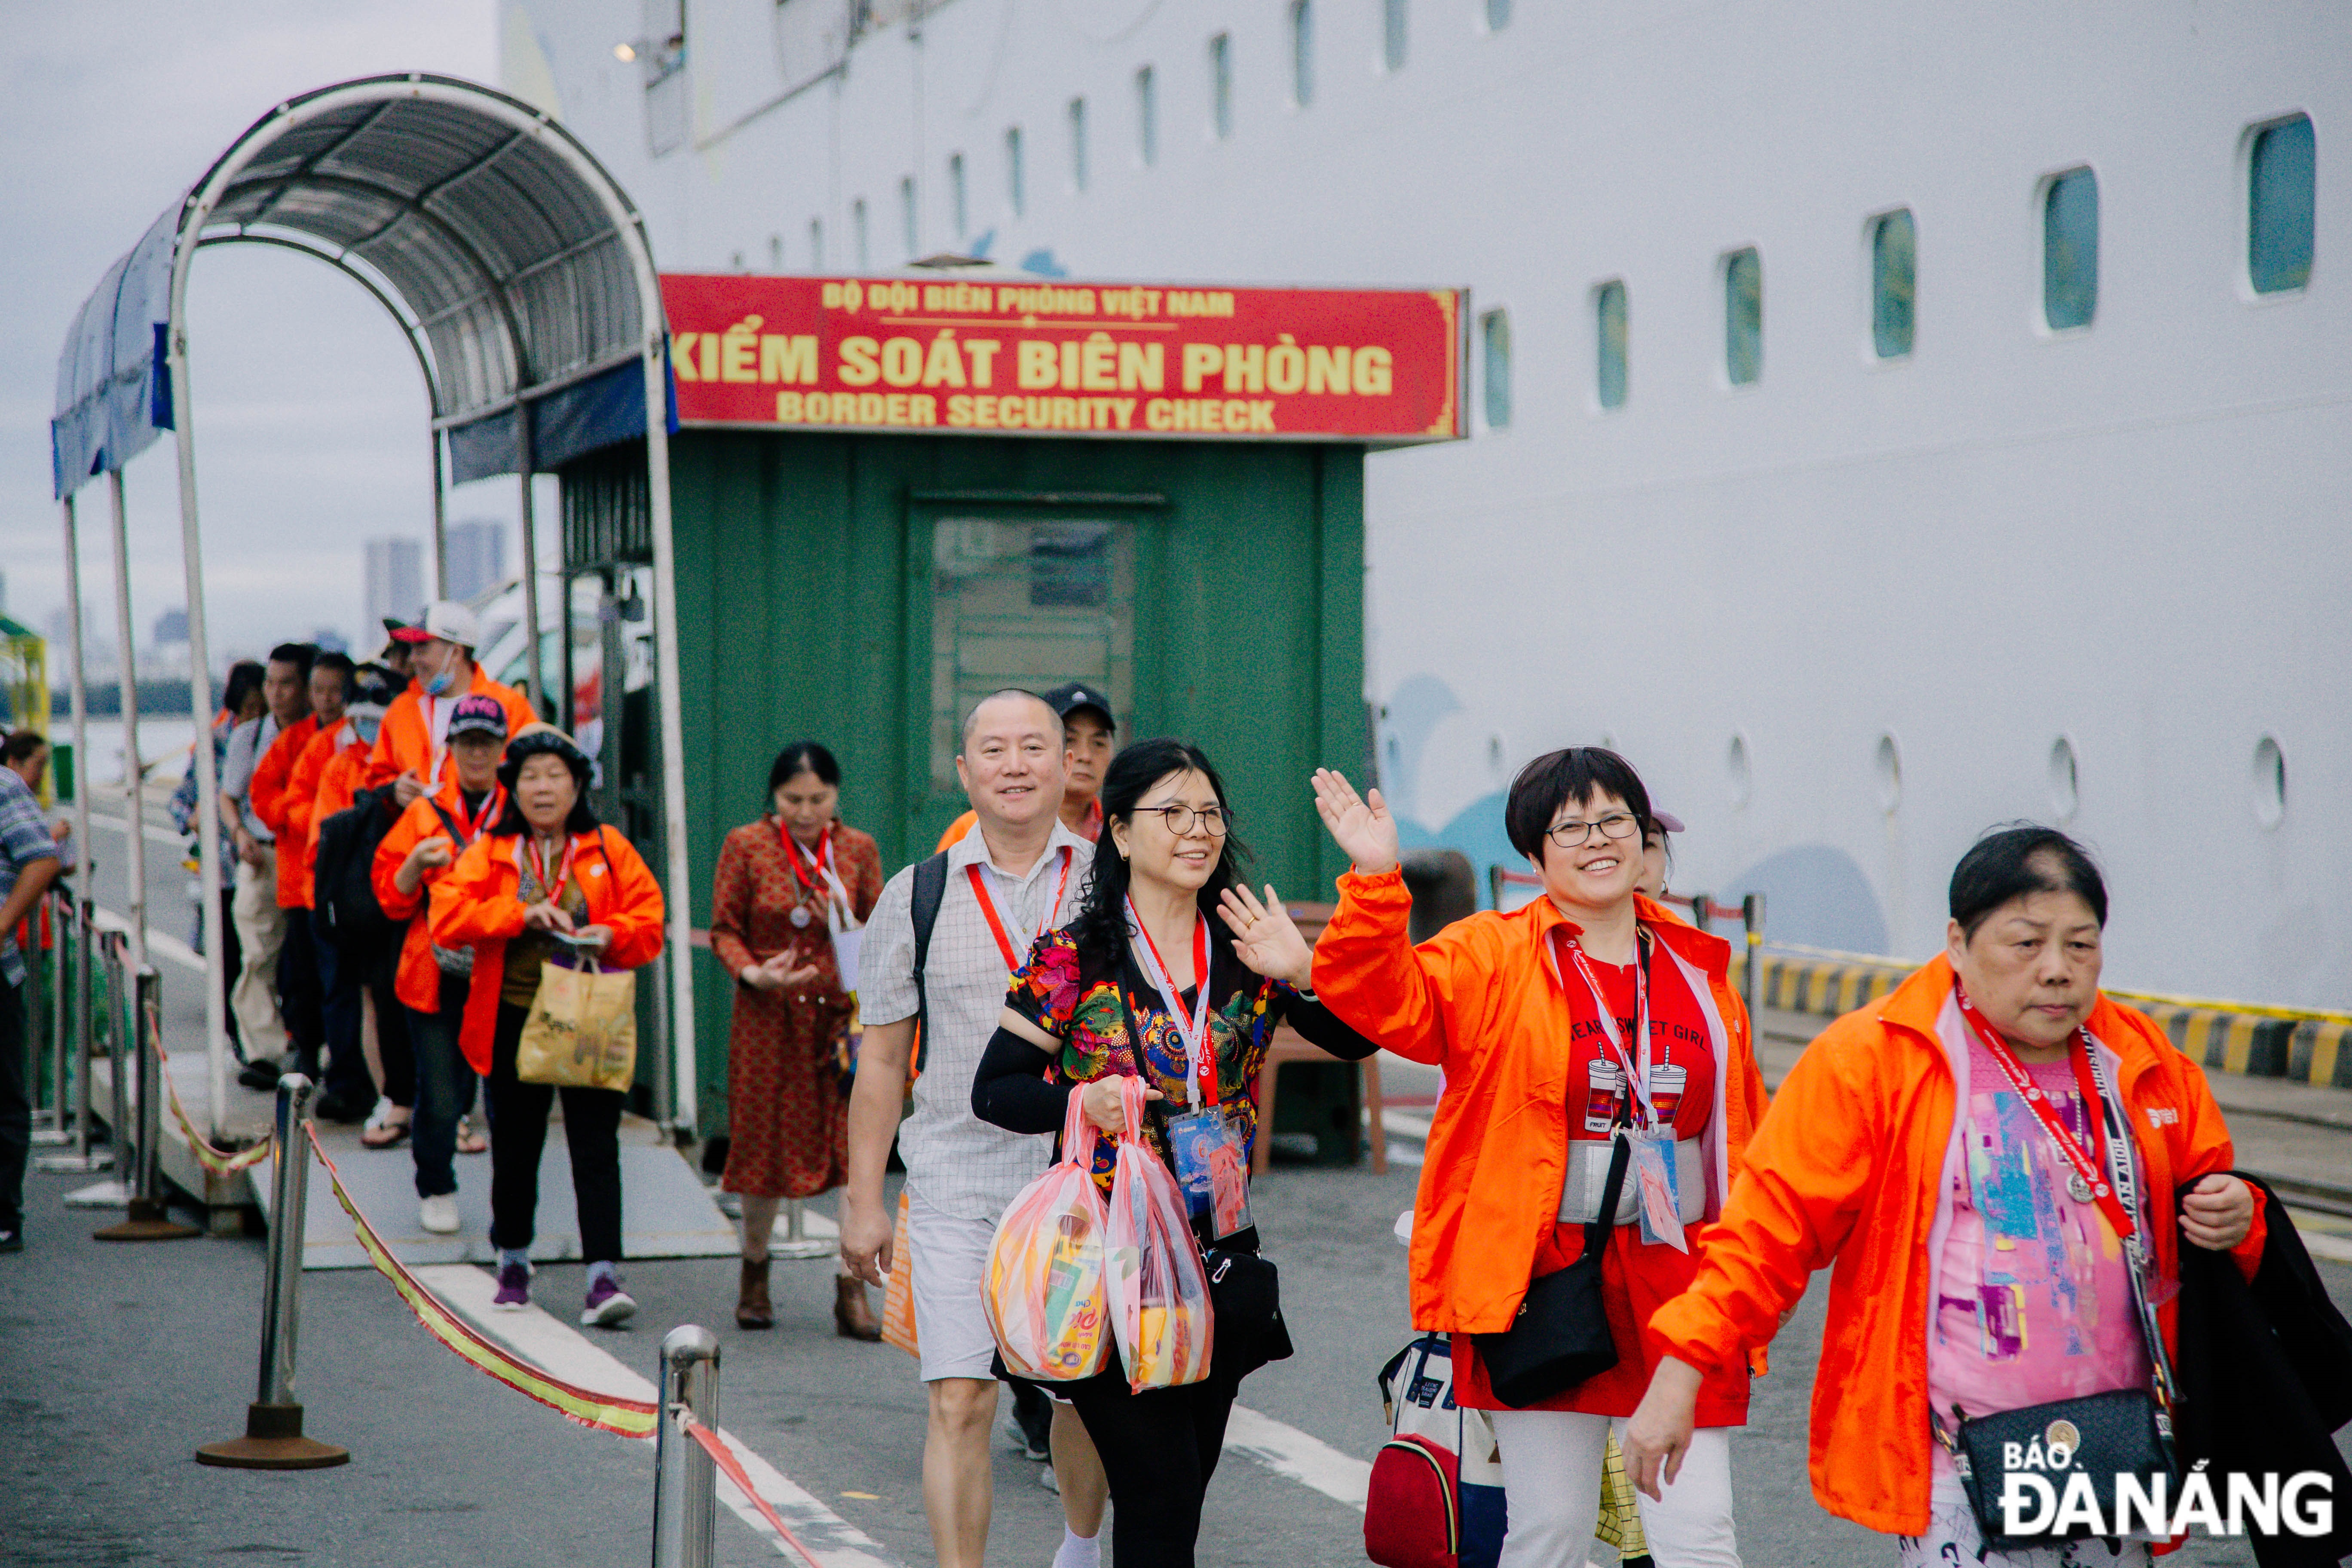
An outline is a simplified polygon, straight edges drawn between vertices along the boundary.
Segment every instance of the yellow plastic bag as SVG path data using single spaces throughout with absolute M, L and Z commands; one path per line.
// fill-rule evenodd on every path
M 988 1320 L 1008 1370 L 1022 1377 L 1065 1383 L 1093 1376 L 1106 1365 L 1109 1344 L 1105 1244 L 1106 1209 L 1091 1174 L 1097 1133 L 1084 1115 L 1081 1093 L 1070 1095 L 1059 1161 L 1021 1192 L 1003 1214 L 992 1240 L 984 1279 L 983 1302 Z
M 636 1035 L 634 973 L 568 968 L 560 958 L 551 957 L 542 967 L 539 986 L 519 1041 L 515 1075 L 522 1082 L 626 1091 L 634 1085 Z

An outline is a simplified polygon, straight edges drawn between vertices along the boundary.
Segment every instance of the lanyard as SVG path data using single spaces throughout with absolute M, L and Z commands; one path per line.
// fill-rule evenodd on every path
M 779 818 L 779 830 L 787 861 L 803 888 L 809 892 L 816 892 L 818 880 L 832 857 L 833 847 L 829 825 L 822 833 L 816 849 L 804 865 L 806 855 L 786 825 Z
M 1214 1106 L 1217 1102 L 1214 1050 L 1209 1037 L 1210 993 L 1208 925 L 1205 917 L 1197 914 L 1193 942 L 1196 1000 L 1189 1018 L 1176 987 L 1150 934 L 1129 899 L 1125 901 L 1129 926 L 1143 937 L 1142 957 L 1147 976 L 1159 991 L 1187 1054 L 1186 1105 Z M 1140 1039 L 1135 1041 L 1140 1064 Z
M 1649 1084 L 1653 1039 L 1650 1025 L 1645 960 L 1637 939 L 1636 974 L 1637 1008 L 1636 1026 L 1638 1061 L 1622 1038 L 1612 1009 L 1600 986 L 1581 946 L 1572 938 L 1562 939 L 1592 1000 L 1612 1057 L 1626 1075 L 1641 1128 L 1653 1128 L 1658 1123 Z M 1554 973 L 1559 973 L 1555 957 Z
M 2063 1123 L 2043 1090 L 2034 1082 L 2006 1042 L 1957 985 L 1954 994 L 1959 1011 L 2016 1092 L 2021 1096 L 2075 1175 L 2069 1188 L 2078 1203 L 2088 1194 L 2120 1239 L 2137 1248 L 2135 1222 L 2110 1183 L 2101 1163 Z M 2086 1117 L 2105 1155 L 2102 1124 L 2106 1108 L 2103 1080 L 2096 1089 L 2085 1090 Z M 2095 1047 L 2086 1030 L 2081 1032 L 2085 1059 L 2094 1057 Z M 2072 1062 L 2079 1083 L 2084 1064 L 2078 1060 Z
M 553 880 L 550 881 L 537 836 L 526 835 L 525 853 L 530 857 L 530 868 L 541 889 L 543 900 L 560 906 L 561 895 L 571 876 L 577 845 L 567 834 L 563 852 Z
M 1024 931 L 1022 946 L 1017 950 L 990 892 L 983 865 L 976 860 L 967 865 L 967 873 L 976 899 L 1009 972 L 1017 972 L 1022 966 L 1026 950 L 1033 938 Z M 1053 929 L 1057 923 L 1068 881 L 1074 852 L 1066 845 L 1062 850 L 1062 865 L 1053 903 L 1039 931 Z
M 503 786 L 495 785 L 485 794 L 482 809 L 469 817 L 467 814 L 462 791 L 458 796 L 457 818 L 463 833 L 465 845 L 471 845 L 493 818 L 504 801 Z

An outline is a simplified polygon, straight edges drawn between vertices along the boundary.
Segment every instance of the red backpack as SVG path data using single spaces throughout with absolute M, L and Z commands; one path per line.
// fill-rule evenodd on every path
M 1454 1400 L 1450 1345 L 1444 1335 L 1431 1333 L 1416 1338 L 1388 1363 L 1377 1378 L 1393 1436 L 1375 1458 L 1369 1482 L 1364 1530 L 1367 1556 L 1382 1568 L 1496 1568 L 1505 1531 L 1504 1497 L 1490 1423 L 1483 1411 L 1462 1411 Z M 1470 1483 L 1465 1481 L 1463 1454 L 1469 1455 Z

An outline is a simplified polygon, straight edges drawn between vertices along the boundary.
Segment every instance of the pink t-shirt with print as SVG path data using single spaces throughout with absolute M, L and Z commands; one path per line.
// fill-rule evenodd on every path
M 2070 1167 L 1981 1041 L 1970 1036 L 1969 1102 L 1963 1109 L 1962 1159 L 1949 1189 L 1939 1196 L 1948 1214 L 1928 1351 L 1928 1382 L 1933 1408 L 1949 1431 L 1955 1402 L 1970 1417 L 2121 1388 L 2147 1386 L 2149 1362 L 2133 1305 L 2126 1249 L 2094 1203 L 2077 1203 L 2066 1190 Z M 2069 1061 L 2025 1067 L 2070 1131 L 2095 1154 L 2086 1107 Z

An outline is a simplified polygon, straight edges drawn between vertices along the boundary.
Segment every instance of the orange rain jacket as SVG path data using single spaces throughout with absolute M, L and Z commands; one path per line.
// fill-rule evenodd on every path
M 279 855 L 278 889 L 279 907 L 310 909 L 314 902 L 313 879 L 318 803 L 328 765 L 348 742 L 357 743 L 348 719 L 313 734 L 295 762 L 284 793 L 281 815 L 284 825 L 278 831 Z
M 462 696 L 480 694 L 495 697 L 506 710 L 510 737 L 539 718 L 521 692 L 490 679 L 478 661 L 472 665 L 472 681 L 466 691 L 435 699 L 425 697 L 421 683 L 414 679 L 387 709 L 373 754 L 364 788 L 392 782 L 404 771 L 430 784 L 436 784 L 436 772 L 446 747 L 436 745 L 425 703 L 431 701 L 453 703 Z
M 461 1048 L 477 1073 L 488 1074 L 507 942 L 523 931 L 525 908 L 518 894 L 526 835 L 484 835 L 430 886 L 430 940 L 445 947 L 473 946 L 476 956 L 460 1035 Z M 614 940 L 599 960 L 607 968 L 635 969 L 656 959 L 663 948 L 664 898 L 647 867 L 625 835 L 602 826 L 591 832 L 573 836 L 573 870 L 588 904 L 589 923 L 610 927 Z
M 1722 1221 L 1709 1232 L 1695 1282 L 1651 1317 L 1650 1330 L 1679 1358 L 1706 1373 L 1769 1341 L 1817 1268 L 1833 1267 L 1821 1360 L 1813 1385 L 1809 1459 L 1812 1489 L 1822 1508 L 1878 1531 L 1917 1536 L 1928 1527 L 1933 1440 L 1928 1417 L 1927 1332 L 1943 1242 L 1938 1196 L 1954 1180 L 1961 1150 L 1954 1109 L 1967 1090 L 1969 1055 L 1957 1008 L 1948 1005 L 1956 983 L 1948 960 L 1940 954 L 1889 995 L 1835 1022 L 1808 1047 L 1783 1082 L 1753 1142 Z M 2232 1164 L 2231 1142 L 2200 1068 L 2171 1045 L 2158 1025 L 2101 994 L 2087 1025 L 2104 1048 L 2136 1136 L 2158 1279 L 2178 1279 L 2177 1187 Z M 2259 1208 L 2253 1231 L 2233 1254 L 2248 1273 L 2260 1258 L 2263 1233 Z M 2169 1300 L 2158 1311 L 2168 1343 L 2177 1331 Z
M 462 825 L 468 816 L 454 768 L 437 793 L 414 800 L 380 843 L 371 868 L 371 879 L 380 905 L 390 920 L 408 922 L 395 977 L 395 994 L 404 1005 L 422 1014 L 439 1011 L 442 971 L 433 953 L 428 907 L 431 886 L 455 867 L 425 868 L 415 893 L 403 896 L 394 879 L 417 844 L 436 837 L 447 838 L 460 850 L 441 813 Z M 504 804 L 501 791 L 489 819 L 494 824 Z
M 1455 922 L 1415 948 L 1407 935 L 1411 900 L 1399 869 L 1372 877 L 1351 872 L 1340 879 L 1341 901 L 1316 945 L 1311 979 L 1317 998 L 1350 1026 L 1404 1058 L 1444 1067 L 1447 1081 L 1431 1128 L 1415 1206 L 1410 1265 L 1412 1320 L 1416 1329 L 1487 1333 L 1508 1328 L 1527 1290 L 1538 1244 L 1555 1229 L 1570 1144 L 1567 1111 L 1571 1011 L 1545 954 L 1554 926 L 1570 925 L 1547 898 L 1508 914 L 1484 911 Z M 1708 1221 L 1718 1214 L 1767 1099 L 1743 1006 L 1727 984 L 1728 944 L 1675 920 L 1659 905 L 1637 896 L 1638 917 L 1677 963 L 1708 1018 L 1717 1063 L 1714 1114 L 1706 1133 Z M 1691 1235 L 1702 1248 L 1713 1227 L 1702 1223 Z
M 298 900 L 289 895 L 289 872 L 299 873 L 307 865 L 302 845 L 291 842 L 285 816 L 290 776 L 305 748 L 319 731 L 317 715 L 307 712 L 301 719 L 282 729 L 257 763 L 248 786 L 248 801 L 256 816 L 270 829 L 277 846 L 277 901 L 280 908 L 307 907 L 307 898 Z
M 314 871 L 319 839 L 325 819 L 352 805 L 359 791 L 366 786 L 371 754 L 366 747 L 357 742 L 356 734 L 339 738 L 338 746 L 322 766 L 311 812 L 309 853 Z

